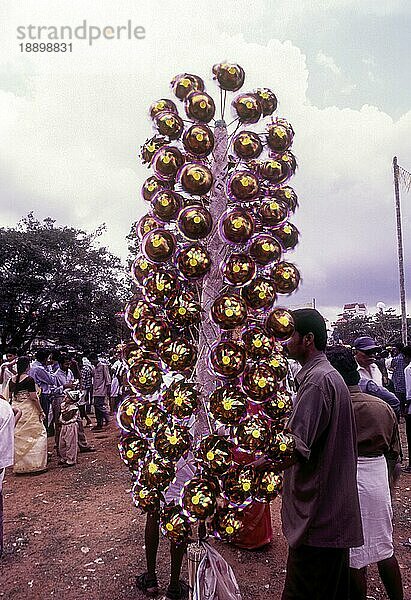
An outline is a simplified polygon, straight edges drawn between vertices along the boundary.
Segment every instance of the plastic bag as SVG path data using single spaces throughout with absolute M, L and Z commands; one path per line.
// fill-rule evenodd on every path
M 241 595 L 233 570 L 224 559 L 212 546 L 207 543 L 203 542 L 205 554 L 199 565 L 195 584 L 192 597 L 193 600 L 241 600 Z

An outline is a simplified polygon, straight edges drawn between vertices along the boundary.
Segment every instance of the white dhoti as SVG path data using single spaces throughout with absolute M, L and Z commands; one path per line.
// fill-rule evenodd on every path
M 364 545 L 350 550 L 350 567 L 358 569 L 391 557 L 394 552 L 392 538 L 393 529 L 392 524 L 392 516 L 393 516 L 388 478 L 387 464 L 384 456 L 373 458 L 359 457 L 357 467 L 357 481 L 364 539 Z
M 78 423 L 76 422 L 66 424 L 62 424 L 61 429 L 59 441 L 59 449 L 60 457 L 62 461 L 68 464 L 76 464 L 77 460 L 78 446 Z

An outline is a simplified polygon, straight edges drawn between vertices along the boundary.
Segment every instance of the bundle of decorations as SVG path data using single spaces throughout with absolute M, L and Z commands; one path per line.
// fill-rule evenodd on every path
M 141 158 L 154 172 L 142 185 L 142 195 L 150 208 L 136 226 L 140 250 L 131 267 L 136 291 L 124 310 L 132 339 L 122 345 L 122 356 L 127 367 L 130 393 L 119 406 L 117 418 L 122 434 L 118 449 L 133 478 L 132 498 L 136 506 L 147 512 L 159 511 L 162 532 L 174 542 L 184 542 L 191 534 L 193 523 L 207 523 L 208 531 L 221 539 L 234 541 L 241 533 L 244 510 L 254 502 L 268 503 L 280 493 L 282 464 L 293 451 L 293 439 L 284 427 L 292 405 L 286 382 L 288 365 L 280 344 L 294 333 L 292 315 L 277 304 L 279 296 L 289 295 L 297 289 L 301 277 L 296 266 L 285 259 L 285 253 L 297 246 L 298 230 L 289 220 L 297 206 L 297 195 L 287 183 L 296 170 L 296 159 L 290 150 L 295 132 L 285 119 L 272 117 L 278 105 L 274 92 L 265 88 L 235 95 L 232 101 L 233 120 L 228 126 L 223 119 L 228 92 L 237 92 L 244 83 L 244 71 L 239 65 L 222 63 L 212 68 L 220 93 L 221 119 L 216 119 L 216 104 L 198 75 L 178 74 L 170 83 L 176 98 L 183 103 L 184 119 L 179 113 L 175 99 L 160 99 L 152 104 L 149 111 L 156 133 L 141 147 Z M 261 472 L 252 465 L 262 455 L 269 457 L 271 467 Z

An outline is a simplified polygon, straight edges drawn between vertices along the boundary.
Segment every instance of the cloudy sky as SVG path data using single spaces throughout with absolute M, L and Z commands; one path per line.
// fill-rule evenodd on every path
M 280 99 L 277 114 L 290 120 L 296 132 L 294 148 L 300 170 L 291 183 L 300 197 L 300 208 L 294 220 L 301 231 L 301 242 L 290 258 L 300 266 L 304 281 L 292 302 L 300 305 L 315 297 L 319 308 L 332 317 L 346 302 L 365 301 L 372 311 L 379 300 L 393 307 L 398 304 L 395 221 L 392 181 L 392 156 L 397 155 L 402 166 L 411 171 L 410 55 L 408 45 L 411 10 L 408 0 L 253 0 L 138 2 L 35 0 L 3 0 L 0 9 L 1 34 L 0 71 L 0 164 L 1 224 L 11 226 L 32 209 L 38 218 L 53 217 L 57 222 L 90 230 L 104 222 L 108 226 L 104 241 L 115 254 L 126 257 L 125 237 L 132 221 L 147 211 L 138 189 L 148 173 L 138 160 L 139 145 L 153 133 L 146 111 L 153 100 L 170 95 L 169 82 L 174 74 L 186 71 L 199 74 L 206 82 L 207 90 L 217 98 L 217 89 L 211 78 L 211 65 L 224 60 L 240 63 L 247 73 L 244 90 L 259 86 L 271 87 Z M 145 40 L 97 40 L 90 46 L 86 40 L 73 40 L 73 53 L 21 53 L 16 27 L 39 26 L 80 26 L 85 19 L 88 26 L 140 25 L 146 29 Z M 405 258 L 411 257 L 411 193 L 402 195 Z M 406 275 L 410 299 L 411 272 L 406 259 Z

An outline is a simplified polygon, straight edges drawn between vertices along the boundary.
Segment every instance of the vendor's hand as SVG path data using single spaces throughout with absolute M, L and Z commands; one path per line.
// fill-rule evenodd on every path
M 257 472 L 263 471 L 267 470 L 272 469 L 274 463 L 265 456 L 262 456 L 250 464 L 252 465 Z
M 40 412 L 39 414 L 39 418 L 40 422 L 43 422 L 45 420 L 46 416 L 44 412 Z

